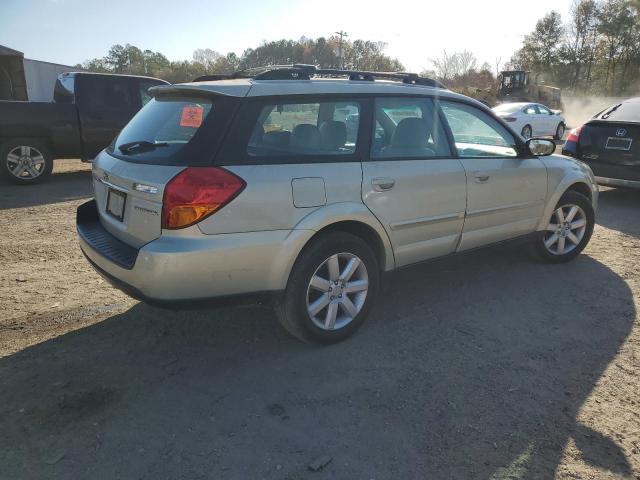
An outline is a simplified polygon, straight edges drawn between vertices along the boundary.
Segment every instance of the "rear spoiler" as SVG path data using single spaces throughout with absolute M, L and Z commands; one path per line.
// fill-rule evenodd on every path
M 159 96 L 172 96 L 170 95 L 186 96 L 190 95 L 194 96 L 215 97 L 219 96 L 240 97 L 245 97 L 250 88 L 250 85 L 226 84 L 177 84 L 173 85 L 159 85 L 152 87 L 147 91 L 154 97 Z
M 148 89 L 148 93 L 154 97 L 159 96 L 182 95 L 196 95 L 215 96 L 219 93 L 207 89 L 183 85 L 158 85 Z

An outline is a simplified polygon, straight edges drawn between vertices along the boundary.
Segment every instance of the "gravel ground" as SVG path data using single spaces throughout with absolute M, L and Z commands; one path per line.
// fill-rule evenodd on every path
M 640 296 L 640 191 L 603 190 L 595 235 L 584 254 L 568 265 L 549 266 L 532 262 L 517 248 L 494 248 L 407 269 L 388 278 L 382 296 L 366 325 L 351 340 L 325 348 L 305 346 L 282 333 L 271 310 L 258 306 L 187 311 L 165 311 L 132 301 L 103 282 L 88 266 L 77 247 L 74 226 L 74 208 L 91 193 L 88 167 L 78 162 L 59 162 L 51 182 L 38 187 L 0 187 L 0 478 L 185 479 L 442 479 L 640 479 L 640 324 L 635 306 Z

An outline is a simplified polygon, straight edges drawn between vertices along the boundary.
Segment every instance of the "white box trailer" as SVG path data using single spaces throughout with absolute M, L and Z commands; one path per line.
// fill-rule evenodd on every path
M 24 58 L 23 53 L 0 45 L 0 100 L 10 100 L 44 102 L 51 102 L 53 98 L 53 90 L 58 74 L 79 70 L 74 67 L 42 61 Z
M 24 58 L 23 63 L 27 90 L 28 100 L 36 102 L 52 102 L 55 83 L 58 76 L 62 73 L 79 70 L 70 66 Z

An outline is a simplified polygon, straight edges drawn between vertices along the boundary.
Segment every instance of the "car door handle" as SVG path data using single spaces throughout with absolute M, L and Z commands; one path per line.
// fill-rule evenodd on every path
M 476 184 L 477 183 L 486 183 L 489 181 L 490 177 L 489 173 L 484 172 L 475 172 L 474 175 Z
M 373 178 L 371 181 L 374 190 L 379 192 L 391 190 L 395 184 L 395 180 L 385 177 L 383 178 Z

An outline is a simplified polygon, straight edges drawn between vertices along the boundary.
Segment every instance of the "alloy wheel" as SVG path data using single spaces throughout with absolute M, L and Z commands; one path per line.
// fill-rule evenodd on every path
M 343 328 L 353 321 L 364 306 L 369 286 L 368 273 L 364 262 L 357 256 L 351 253 L 338 253 L 330 256 L 318 267 L 310 279 L 307 291 L 307 311 L 310 318 L 317 327 L 324 330 L 335 330 Z
M 6 158 L 6 167 L 13 176 L 19 179 L 28 180 L 34 179 L 40 176 L 45 170 L 45 160 L 43 154 L 37 149 L 31 146 L 18 146 L 9 151 Z
M 554 255 L 564 255 L 575 249 L 580 243 L 584 237 L 587 225 L 587 217 L 585 212 L 580 206 L 572 204 L 566 204 L 556 209 L 552 215 L 544 236 L 544 245 L 548 252 Z

